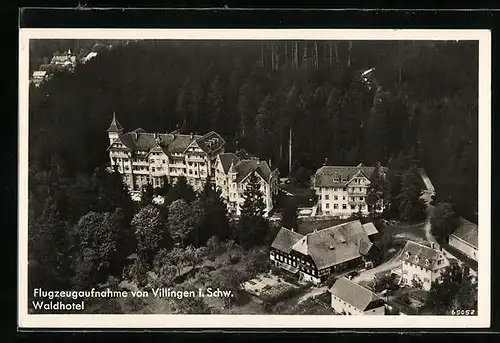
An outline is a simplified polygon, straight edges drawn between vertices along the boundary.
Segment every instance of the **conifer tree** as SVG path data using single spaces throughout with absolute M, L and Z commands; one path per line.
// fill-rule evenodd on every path
M 266 206 L 263 199 L 263 194 L 261 190 L 261 186 L 260 179 L 255 172 L 252 172 L 249 177 L 247 185 L 243 195 L 244 201 L 240 208 L 241 214 L 237 227 L 236 237 L 239 242 L 245 249 L 253 246 L 263 244 L 268 227 L 267 221 L 264 217 Z

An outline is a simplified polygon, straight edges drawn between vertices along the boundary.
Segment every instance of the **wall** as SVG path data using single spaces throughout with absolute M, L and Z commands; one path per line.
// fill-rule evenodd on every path
M 363 311 L 361 311 L 355 308 L 335 295 L 331 293 L 331 306 L 335 311 L 336 312 L 340 314 L 344 311 L 349 315 L 349 313 L 352 315 L 364 315 Z
M 474 260 L 477 261 L 477 248 L 475 248 L 464 241 L 453 235 L 451 235 L 449 240 L 449 244 L 453 247 L 457 249 L 465 254 Z
M 364 310 L 364 315 L 385 315 L 385 304 L 384 306 L 380 306 L 376 308 L 365 311 Z
M 433 272 L 429 269 L 423 268 L 407 261 L 402 261 L 401 263 L 402 283 L 407 285 L 412 286 L 412 281 L 415 277 L 415 273 L 422 283 L 422 288 L 426 290 L 430 290 L 431 284 L 432 279 L 433 281 Z
M 368 215 L 368 207 L 366 203 L 367 191 L 369 182 L 348 185 L 345 187 L 338 187 L 326 188 L 322 187 L 317 189 L 318 201 L 320 204 L 320 208 L 323 215 L 330 215 L 334 216 L 347 217 L 353 213 L 360 211 Z M 338 208 L 334 208 L 336 204 Z M 361 197 L 364 200 L 360 200 Z M 345 209 L 343 208 L 345 204 Z

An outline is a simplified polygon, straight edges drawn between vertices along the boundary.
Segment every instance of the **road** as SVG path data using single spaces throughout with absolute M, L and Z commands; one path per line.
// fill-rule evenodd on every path
M 328 290 L 328 286 L 322 286 L 320 287 L 313 287 L 310 291 L 303 295 L 299 298 L 297 303 L 299 304 L 308 299 L 312 297 L 317 296 L 322 294 Z

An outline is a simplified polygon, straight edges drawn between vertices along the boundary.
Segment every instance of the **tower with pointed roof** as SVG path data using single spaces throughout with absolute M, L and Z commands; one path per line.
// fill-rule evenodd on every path
M 109 141 L 110 146 L 113 142 L 115 140 L 123 133 L 123 128 L 119 123 L 116 118 L 116 115 L 114 111 L 112 121 L 108 129 L 107 129 Z

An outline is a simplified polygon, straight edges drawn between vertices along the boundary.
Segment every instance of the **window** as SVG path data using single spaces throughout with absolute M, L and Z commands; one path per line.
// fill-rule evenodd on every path
M 329 206 L 329 203 L 326 203 L 326 207 L 328 210 Z
M 365 209 L 365 205 L 360 205 L 360 209 L 363 210 Z
M 163 159 L 162 162 L 164 165 L 166 163 L 165 159 Z
M 360 202 L 361 201 L 364 201 L 364 197 L 359 197 Z
M 334 200 L 338 200 L 338 196 L 336 194 L 334 197 Z
M 329 200 L 329 195 L 325 195 L 325 200 Z
M 346 191 L 348 189 L 344 188 L 343 187 L 343 191 Z
M 152 172 L 155 172 L 155 168 L 153 166 L 151 169 Z
M 351 210 L 355 210 L 355 205 L 351 205 Z
M 343 204 L 342 207 L 342 209 L 345 209 L 343 210 L 347 209 L 347 205 L 345 204 Z
M 346 197 L 344 195 L 343 198 L 344 202 L 346 199 Z
M 338 204 L 334 204 L 333 207 L 334 205 L 334 209 L 338 209 Z

